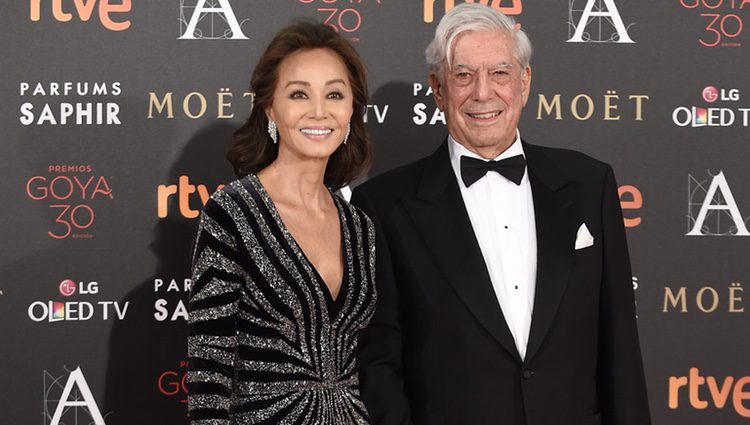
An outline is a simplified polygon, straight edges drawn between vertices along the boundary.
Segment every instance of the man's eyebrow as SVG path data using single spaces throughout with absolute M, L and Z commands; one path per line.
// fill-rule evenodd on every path
M 512 63 L 506 62 L 502 62 L 491 67 L 488 69 L 493 69 L 508 68 L 512 68 Z
M 453 66 L 452 69 L 467 69 L 471 71 L 476 71 L 477 68 L 466 64 L 457 64 Z

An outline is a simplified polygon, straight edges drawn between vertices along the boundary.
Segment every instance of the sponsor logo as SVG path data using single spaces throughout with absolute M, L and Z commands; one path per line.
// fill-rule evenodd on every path
M 679 0 L 680 5 L 700 18 L 705 25 L 697 41 L 702 45 L 708 47 L 741 47 L 739 36 L 744 32 L 744 6 L 750 6 L 750 0 Z
M 706 86 L 702 92 L 702 96 L 705 101 L 711 103 L 715 102 L 719 97 L 719 90 L 712 86 Z
M 169 185 L 159 185 L 157 189 L 157 214 L 159 218 L 165 218 L 169 215 L 170 207 L 174 203 L 169 201 L 176 199 L 180 215 L 185 218 L 191 219 L 199 217 L 202 207 L 207 203 L 210 196 L 209 188 L 203 184 L 194 185 L 190 181 L 189 176 L 185 175 L 181 175 L 178 179 L 178 183 Z M 224 185 L 217 186 L 216 191 L 221 190 Z M 200 202 L 200 205 L 195 205 L 196 200 Z
M 600 94 L 579 93 L 571 97 L 557 93 L 553 95 L 539 94 L 538 98 L 536 120 L 543 120 L 547 119 L 564 120 L 572 118 L 578 121 L 586 121 L 591 119 L 605 121 L 644 121 L 645 106 L 650 99 L 650 95 L 633 93 L 627 94 L 621 94 L 612 88 Z
M 635 23 L 631 23 L 626 26 L 619 12 L 615 0 L 585 0 L 585 6 L 581 0 L 569 0 L 569 7 L 568 22 L 569 36 L 567 42 L 586 43 L 634 43 L 628 32 Z
M 432 88 L 429 85 L 418 82 L 414 82 L 412 88 L 412 96 L 418 99 L 422 98 L 423 101 L 416 102 L 413 106 L 412 110 L 413 110 L 412 122 L 418 126 L 427 125 L 446 124 L 444 113 L 436 106 L 431 101 L 429 106 L 426 102 L 425 104 L 426 99 L 432 98 L 433 94 Z
M 232 100 L 236 95 L 227 88 L 221 88 L 215 93 L 206 94 L 196 91 L 190 92 L 178 97 L 177 103 L 178 107 L 175 109 L 174 92 L 159 93 L 155 92 L 149 92 L 147 119 L 162 118 L 175 119 L 175 110 L 190 119 L 196 120 L 201 118 L 232 119 L 236 115 L 232 109 L 233 105 Z M 237 96 L 250 99 L 248 104 L 252 105 L 254 93 L 250 92 L 243 92 Z
M 726 286 L 726 291 L 721 286 L 718 290 L 711 286 L 704 286 L 696 290 L 683 286 L 665 286 L 662 313 L 686 313 L 697 310 L 703 313 L 713 313 L 717 311 L 725 311 L 729 313 L 744 313 L 743 297 L 744 289 L 741 283 L 737 282 L 733 282 Z
M 53 213 L 54 219 L 52 227 L 46 234 L 55 239 L 78 238 L 93 238 L 92 232 L 96 216 L 94 207 L 114 198 L 106 176 L 95 174 L 91 165 L 49 165 L 46 174 L 35 175 L 28 179 L 25 186 L 26 194 L 31 200 L 47 205 Z
M 229 0 L 180 0 L 179 9 L 180 34 L 178 39 L 185 40 L 206 39 L 210 40 L 223 39 L 245 40 L 249 38 L 243 32 L 242 26 L 248 22 L 249 17 L 239 22 Z
M 131 0 L 119 0 L 112 4 L 110 0 L 52 0 L 50 1 L 44 0 L 45 6 L 49 4 L 52 18 L 59 22 L 69 22 L 75 17 L 84 22 L 88 22 L 96 9 L 99 22 L 107 29 L 113 31 L 123 31 L 128 29 L 132 25 L 129 19 L 114 20 L 118 18 L 124 18 L 120 15 L 130 12 L 132 7 Z M 30 0 L 30 20 L 36 22 L 42 19 L 42 0 Z
M 724 172 L 720 171 L 715 175 L 708 172 L 708 178 L 697 177 L 688 174 L 688 189 L 687 236 L 750 236 L 746 224 L 747 218 L 743 218 L 734 197 Z
M 23 126 L 36 126 L 49 125 L 53 126 L 78 125 L 121 125 L 119 116 L 120 106 L 115 99 L 122 94 L 121 82 L 67 82 L 20 82 L 19 87 L 19 96 L 24 100 L 19 109 L 20 114 L 19 121 Z
M 707 86 L 702 90 L 701 95 L 702 100 L 712 104 L 718 101 L 731 104 L 728 106 L 712 107 L 700 106 L 679 106 L 674 109 L 672 115 L 673 122 L 676 126 L 683 127 L 724 127 L 739 126 L 748 127 L 750 124 L 750 108 L 735 106 L 740 100 L 740 91 L 736 88 L 723 88 L 719 89 L 713 86 Z
M 465 0 L 465 3 L 477 3 L 489 6 L 507 15 L 517 15 L 521 14 L 523 9 L 522 0 Z M 423 19 L 425 23 L 431 23 L 436 19 L 435 14 L 436 10 L 446 13 L 454 8 L 456 4 L 456 0 L 424 0 L 423 15 Z M 438 7 L 442 2 L 442 8 Z
M 154 278 L 154 293 L 159 295 L 154 304 L 154 317 L 156 321 L 161 322 L 168 321 L 172 322 L 180 320 L 188 321 L 188 313 L 185 304 L 185 300 L 189 293 L 192 284 L 191 279 L 185 278 L 181 280 L 174 279 L 168 280 L 158 278 Z
M 750 376 L 743 376 L 739 377 L 727 376 L 723 378 L 707 375 L 703 376 L 697 367 L 691 367 L 686 376 L 670 376 L 668 380 L 668 407 L 674 410 L 686 405 L 695 409 L 702 410 L 709 408 L 733 410 L 737 414 L 744 418 L 750 418 Z
M 368 104 L 364 116 L 364 123 L 371 123 L 384 124 L 386 120 L 387 115 L 391 105 L 386 104 L 382 105 L 372 104 Z
M 44 400 L 44 425 L 106 425 L 105 419 L 111 412 L 103 416 L 82 371 L 79 365 L 74 371 L 68 371 L 66 380 L 65 375 L 58 375 L 45 370 L 43 376 Z
M 28 316 L 31 320 L 38 323 L 43 322 L 78 321 L 100 320 L 104 321 L 111 320 L 125 320 L 130 301 L 125 301 L 122 305 L 119 301 L 109 300 L 90 301 L 86 300 L 81 301 L 75 300 L 64 301 L 54 300 L 39 300 L 31 303 L 27 309 Z M 75 281 L 71 279 L 65 279 L 58 284 L 59 294 L 68 299 L 76 294 L 86 297 L 99 294 L 100 284 L 95 281 Z
M 642 222 L 642 219 L 638 213 L 643 206 L 643 197 L 641 192 L 635 185 L 623 185 L 618 188 L 618 192 L 621 208 L 623 212 L 624 227 L 631 228 L 639 226 Z
M 179 366 L 175 369 L 166 370 L 157 378 L 157 386 L 160 393 L 165 396 L 171 399 L 176 397 L 182 403 L 187 403 L 187 388 L 186 383 L 188 362 L 183 360 L 179 362 Z
M 76 292 L 78 287 L 75 281 L 68 279 L 66 279 L 61 282 L 59 286 L 59 290 L 60 294 L 66 297 L 73 296 Z
M 357 42 L 361 40 L 356 34 L 363 24 L 366 13 L 375 8 L 381 6 L 381 0 L 297 0 L 299 3 L 310 6 L 315 7 L 323 22 L 352 41 Z

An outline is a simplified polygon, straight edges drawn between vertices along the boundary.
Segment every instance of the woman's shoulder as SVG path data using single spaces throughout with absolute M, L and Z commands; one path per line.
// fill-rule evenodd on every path
M 255 175 L 247 175 L 220 186 L 214 193 L 210 195 L 208 202 L 206 203 L 206 207 L 216 206 L 216 203 L 220 205 L 229 202 L 236 202 L 241 201 L 249 196 L 253 196 L 253 193 L 257 193 L 257 189 L 253 181 Z
M 240 209 L 240 206 L 247 203 L 248 199 L 253 197 L 257 190 L 253 184 L 251 176 L 246 176 L 227 183 L 221 186 L 212 194 L 208 198 L 203 207 L 203 214 L 212 215 L 218 213 L 234 211 Z

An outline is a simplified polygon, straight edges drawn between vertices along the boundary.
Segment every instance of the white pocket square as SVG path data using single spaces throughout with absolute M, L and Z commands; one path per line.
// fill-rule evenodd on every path
M 584 222 L 582 223 L 577 232 L 576 240 L 575 245 L 575 250 L 582 249 L 594 245 L 594 239 Z

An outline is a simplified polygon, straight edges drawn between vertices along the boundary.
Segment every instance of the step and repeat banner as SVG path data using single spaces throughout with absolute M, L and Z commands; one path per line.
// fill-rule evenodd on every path
M 250 72 L 273 34 L 296 17 L 311 17 L 329 24 L 351 40 L 366 60 L 372 94 L 365 118 L 376 147 L 372 176 L 432 152 L 445 136 L 444 118 L 431 99 L 423 53 L 441 16 L 463 0 L 16 0 L 3 3 L 0 24 L 0 105 L 3 209 L 0 286 L 0 422 L 4 424 L 53 425 L 186 424 L 186 326 L 191 246 L 200 209 L 213 191 L 234 178 L 225 156 L 232 133 L 251 110 Z M 750 0 L 483 0 L 486 4 L 517 18 L 534 43 L 532 91 L 520 124 L 521 134 L 531 143 L 577 149 L 614 165 L 631 251 L 640 332 L 654 425 L 746 424 L 750 419 L 750 293 L 750 230 L 750 130 Z

